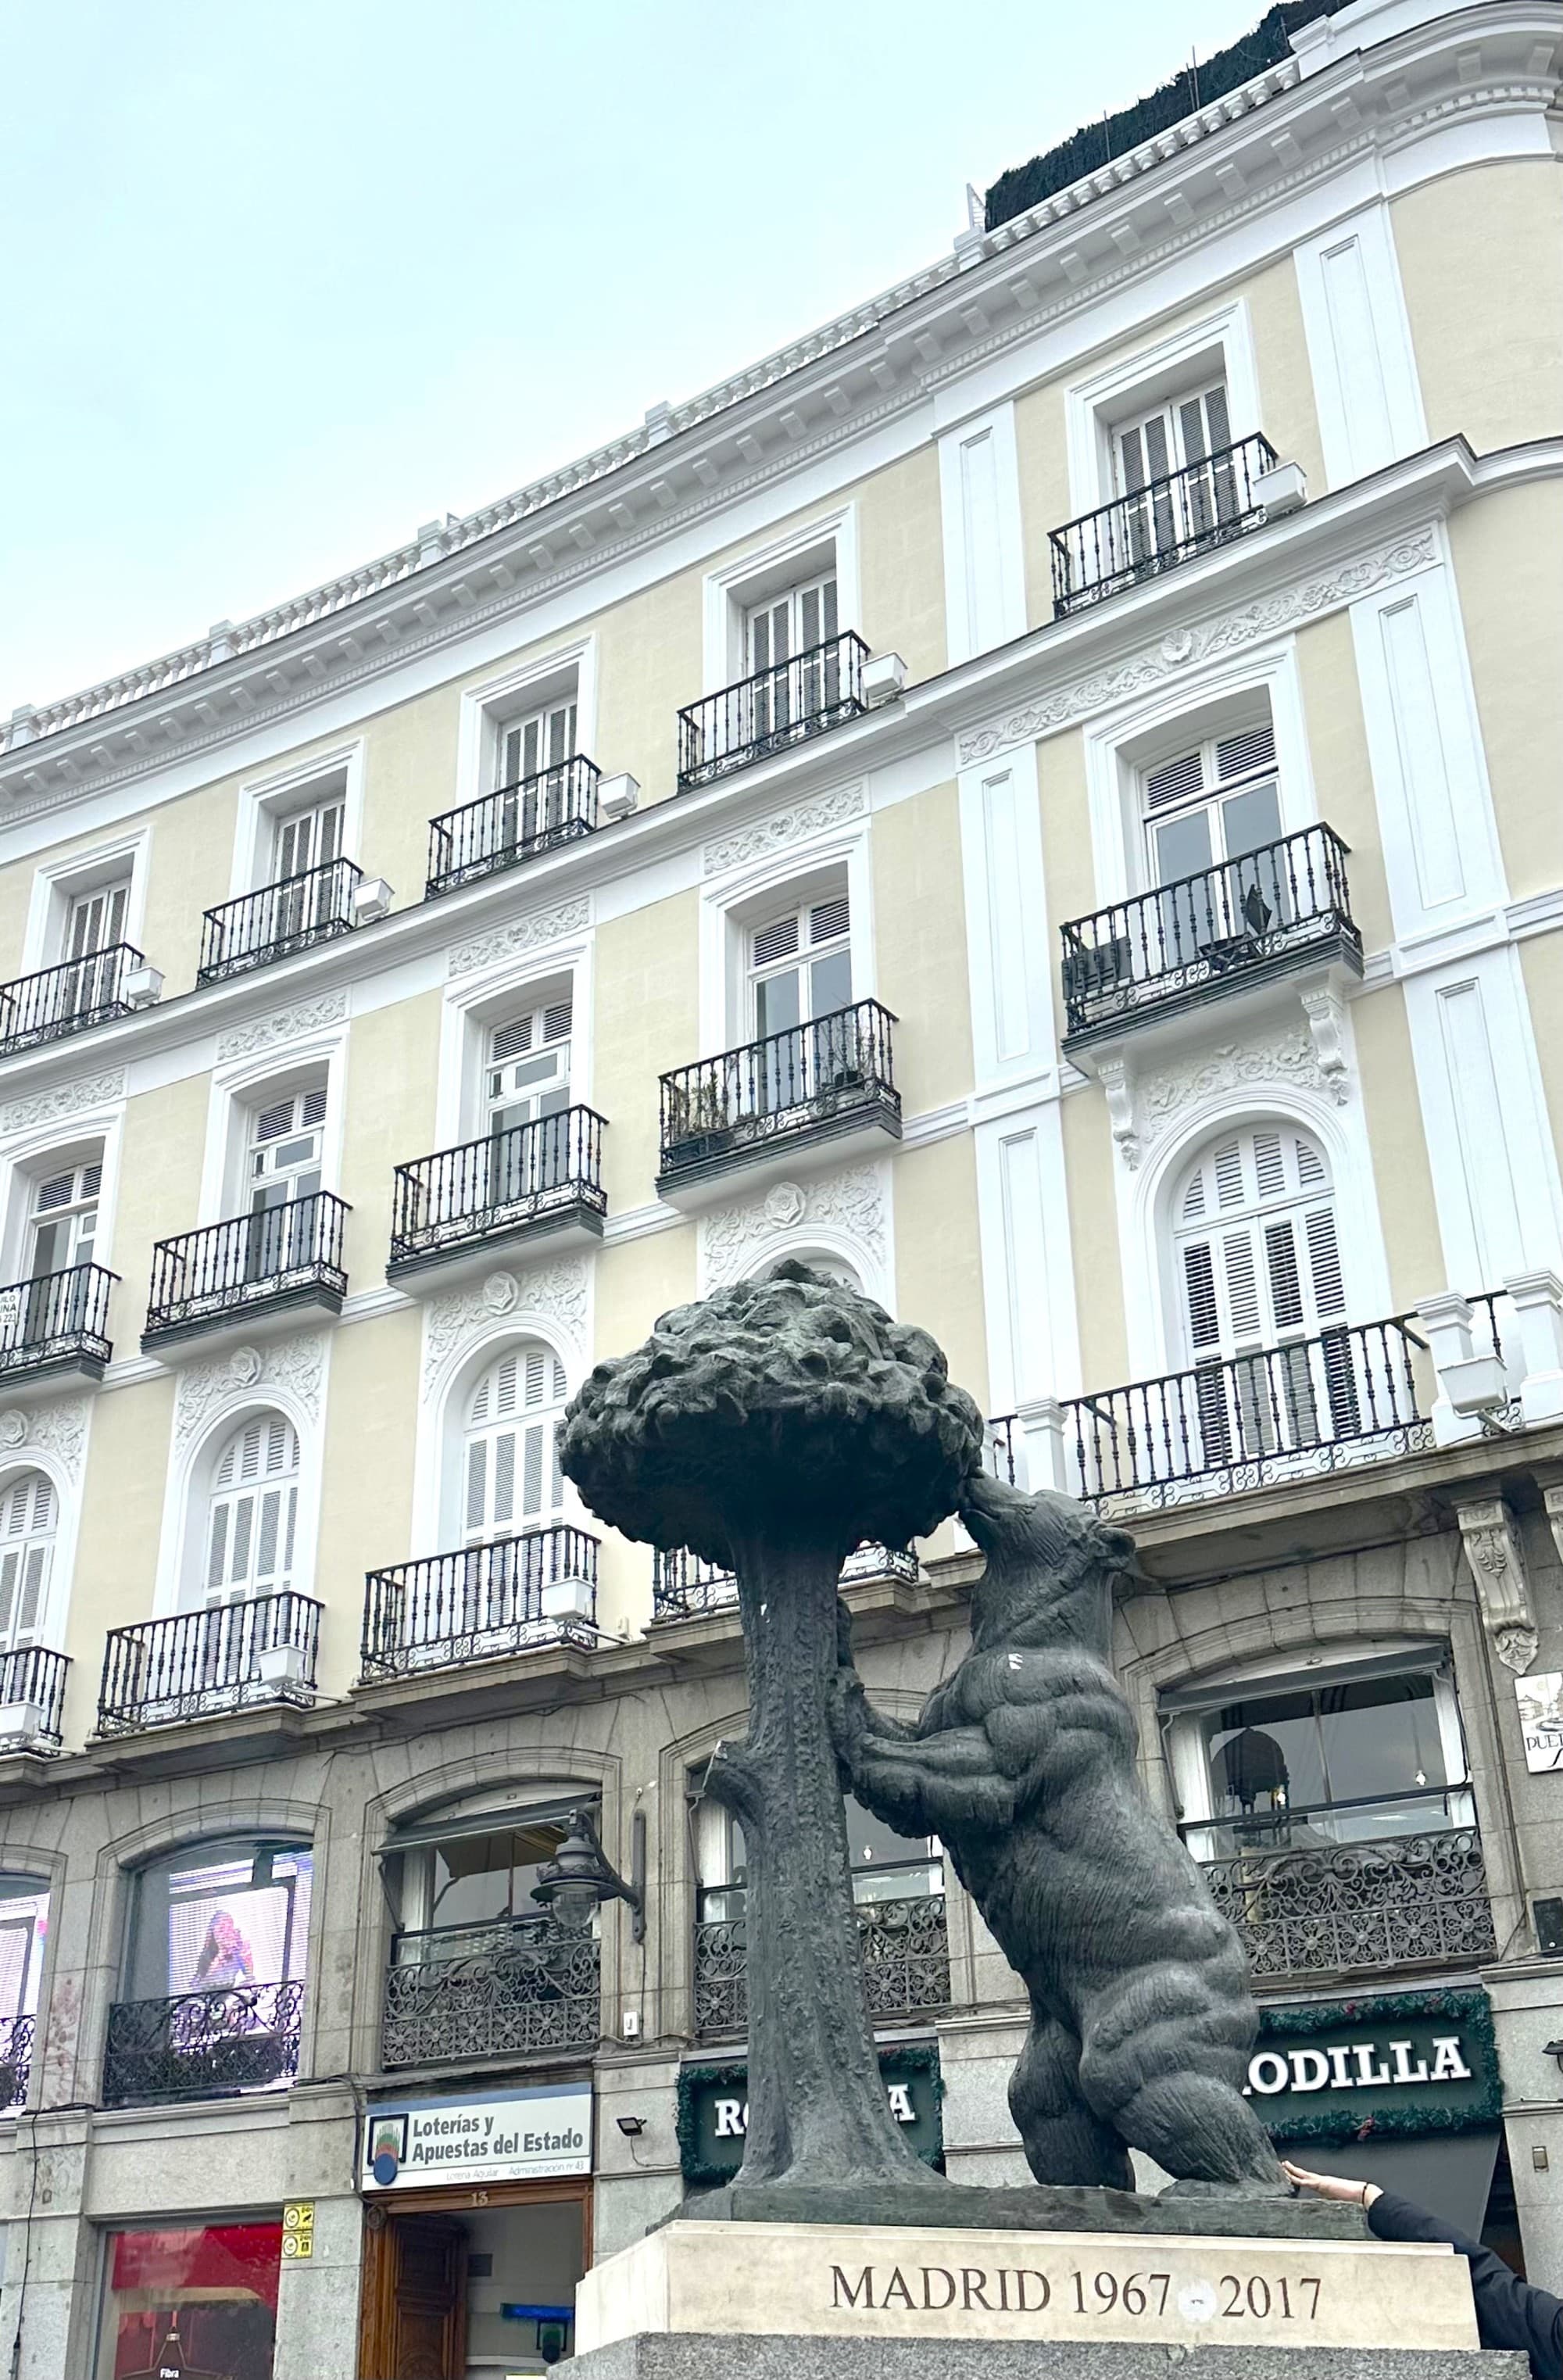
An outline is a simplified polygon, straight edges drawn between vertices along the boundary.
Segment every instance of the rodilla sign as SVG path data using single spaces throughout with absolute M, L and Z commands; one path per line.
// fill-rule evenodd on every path
M 528 2090 L 447 2098 L 371 2102 L 365 2127 L 360 2188 L 368 2194 L 443 2185 L 479 2186 L 497 2182 L 588 2174 L 591 2169 L 592 2092 L 588 2082 Z
M 1249 2065 L 1247 2091 L 1272 2136 L 1284 2141 L 1462 2131 L 1496 2122 L 1503 2101 L 1489 2002 L 1480 1990 L 1381 1996 L 1354 2000 L 1267 2007 L 1262 2011 L 1260 2035 Z

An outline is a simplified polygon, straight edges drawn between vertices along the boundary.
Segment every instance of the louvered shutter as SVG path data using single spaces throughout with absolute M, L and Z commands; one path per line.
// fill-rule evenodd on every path
M 229 1440 L 218 1463 L 209 1519 L 202 1598 L 209 1609 L 286 1590 L 290 1583 L 296 1529 L 297 1488 L 297 1441 L 291 1426 L 281 1415 L 253 1416 Z
M 26 1473 L 0 1496 L 0 1652 L 18 1649 L 37 1641 L 52 1561 L 56 1523 L 56 1507 L 53 1485 L 42 1473 Z
M 563 1505 L 563 1476 L 558 1450 L 558 1424 L 567 1388 L 562 1365 L 545 1349 L 530 1347 L 509 1352 L 483 1377 L 471 1404 L 464 1475 L 463 1542 L 470 1546 L 517 1536 L 555 1520 Z

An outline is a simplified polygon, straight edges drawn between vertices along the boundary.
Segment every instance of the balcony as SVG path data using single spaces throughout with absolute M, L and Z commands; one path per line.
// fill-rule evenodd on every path
M 119 943 L 0 986 L 0 1055 L 8 1055 L 124 1016 L 154 998 L 162 981 L 132 945 Z
M 33 2015 L 22 2015 L 0 2022 L 0 2113 L 24 2107 L 29 2095 L 37 2022 Z
M 551 1915 L 518 1922 L 397 1934 L 385 1978 L 381 2055 L 385 2070 L 595 2049 L 600 2035 L 600 1948 L 592 1933 L 565 1931 Z
M 298 2065 L 304 1981 L 299 1978 L 279 1983 L 238 1985 L 115 2006 L 109 2010 L 103 2103 L 110 2107 L 223 2098 L 275 2088 L 294 2078 Z
M 538 1647 L 567 1643 L 587 1646 L 595 1644 L 599 1540 L 585 1530 L 560 1524 L 367 1574 L 360 1682 L 366 1684 L 430 1670 L 461 1667 Z
M 950 1963 L 944 1893 L 908 1892 L 903 1897 L 859 1901 L 855 1912 L 868 2013 L 876 2024 L 935 2015 L 950 2005 Z M 705 2037 L 742 2037 L 747 2027 L 746 1938 L 742 1889 L 725 1886 L 702 1891 L 694 1943 L 695 2030 Z M 888 1866 L 876 1872 L 877 1882 L 903 1874 L 910 1880 L 928 1874 L 927 1858 L 902 1870 Z
M 341 1259 L 344 1225 L 349 1208 L 332 1193 L 318 1193 L 154 1244 L 151 1297 L 141 1343 L 143 1353 L 157 1353 L 182 1340 L 220 1328 L 246 1328 L 306 1306 L 339 1314 L 347 1283 Z
M 1228 996 L 1302 966 L 1340 963 L 1360 976 L 1363 963 L 1361 937 L 1350 913 L 1345 845 L 1328 826 L 1315 825 L 1238 857 L 1063 925 L 1062 985 L 1066 1015 L 1065 1049 L 1072 1053 L 1156 1017 L 1176 1015 L 1208 999 Z
M 480 1262 L 508 1242 L 546 1237 L 564 1246 L 600 1239 L 605 1203 L 601 1173 L 602 1117 L 581 1105 L 395 1168 L 389 1281 L 437 1269 L 442 1281 L 454 1277 L 466 1262 Z
M 1055 617 L 1063 617 L 1157 576 L 1263 523 L 1266 516 L 1255 486 L 1278 460 L 1267 439 L 1256 433 L 1117 499 L 1049 532 Z
M 850 630 L 745 680 L 730 686 L 679 711 L 678 787 L 683 791 L 705 784 L 860 715 L 866 708 L 861 675 L 869 650 L 862 638 Z
M 600 771 L 582 755 L 534 774 L 431 820 L 426 896 L 430 898 L 524 862 L 559 845 L 595 832 L 600 822 L 598 806 Z
M 107 1334 L 109 1295 L 119 1276 L 93 1264 L 82 1264 L 0 1289 L 0 1400 L 30 1390 L 42 1378 L 66 1376 L 100 1380 L 113 1352 Z
M 893 1084 L 892 1014 L 876 1002 L 866 1001 L 660 1076 L 660 1164 L 657 1191 L 672 1202 L 702 1203 L 701 1185 L 738 1170 L 766 1165 L 773 1172 L 792 1164 L 799 1149 L 828 1143 L 838 1158 L 879 1151 L 885 1139 L 901 1137 L 901 1100 Z
M 108 1631 L 97 1722 L 100 1735 L 122 1735 L 170 1723 L 271 1705 L 309 1707 L 314 1699 L 321 1605 L 297 1593 L 286 1591 Z
M 68 1658 L 41 1645 L 16 1649 L 0 1656 L 0 1754 L 28 1751 L 58 1752 L 62 1742 L 62 1718 Z
M 212 983 L 292 954 L 350 931 L 355 922 L 353 900 L 363 872 L 354 864 L 340 857 L 205 911 L 198 984 Z
M 694 1618 L 737 1606 L 737 1587 L 734 1574 L 682 1548 L 672 1552 L 653 1551 L 653 1622 Z M 869 1579 L 893 1579 L 915 1585 L 919 1574 L 916 1558 L 912 1552 L 866 1542 L 858 1547 L 842 1568 L 841 1582 L 843 1585 Z
M 1469 1826 L 1372 1840 L 1254 1848 L 1201 1864 L 1218 1906 L 1243 1937 L 1254 1980 L 1327 1973 L 1380 1973 L 1396 1968 L 1472 1963 L 1497 1955 L 1478 1830 Z M 1301 1827 L 1308 1813 L 1291 1813 L 1288 1824 Z

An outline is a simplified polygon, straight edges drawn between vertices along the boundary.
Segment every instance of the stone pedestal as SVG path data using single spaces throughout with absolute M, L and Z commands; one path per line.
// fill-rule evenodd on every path
M 600 2348 L 554 2368 L 563 2380 L 721 2380 L 731 2371 L 737 2380 L 970 2380 L 976 2368 L 970 2347 L 953 2339 L 898 2340 L 776 2336 L 716 2343 L 709 2335 L 686 2333 L 640 2338 Z M 1529 2380 L 1525 2355 L 1460 2350 L 1388 2349 L 1381 2350 L 1218 2345 L 1203 2348 L 1192 2368 L 1201 2380 Z M 1171 2360 L 1166 2346 L 1098 2343 L 985 2343 L 981 2352 L 981 2380 L 1168 2380 Z
M 575 2380 L 651 2379 L 659 2365 L 624 2361 L 629 2349 L 644 2358 L 656 2343 L 704 2341 L 708 2372 L 716 2369 L 721 2339 L 753 2374 L 757 2348 L 786 2344 L 790 2373 L 867 2374 L 891 2343 L 907 2350 L 906 2373 L 939 2374 L 952 2353 L 980 2348 L 986 2373 L 1001 2347 L 1014 2376 L 1165 2369 L 1169 2351 L 1235 2350 L 1250 2380 L 1267 2369 L 1363 2374 L 1369 2355 L 1389 2355 L 1399 2380 L 1454 2370 L 1478 2344 L 1467 2263 L 1447 2248 L 1326 2237 L 1243 2238 L 1213 2231 L 992 2229 L 908 2221 L 895 2226 L 683 2220 L 654 2232 L 586 2274 L 576 2293 Z M 1129 2362 L 1090 2362 L 1121 2349 Z

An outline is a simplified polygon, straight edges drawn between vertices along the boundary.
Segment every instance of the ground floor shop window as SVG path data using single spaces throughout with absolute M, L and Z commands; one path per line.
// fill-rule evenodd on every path
M 272 2380 L 282 2235 L 281 2218 L 119 2231 L 110 2234 L 97 2380 Z

